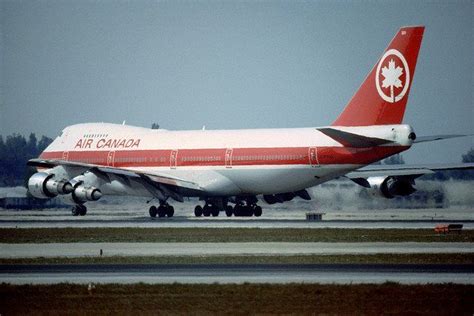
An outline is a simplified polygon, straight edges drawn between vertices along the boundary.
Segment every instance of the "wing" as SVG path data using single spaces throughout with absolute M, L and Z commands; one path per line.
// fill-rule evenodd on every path
M 183 202 L 183 195 L 199 195 L 204 193 L 204 190 L 196 183 L 183 179 L 165 174 L 154 173 L 152 174 L 140 171 L 84 163 L 60 160 L 30 159 L 27 164 L 30 166 L 44 168 L 53 168 L 57 166 L 62 166 L 66 168 L 74 168 L 82 173 L 87 171 L 93 173 L 102 180 L 110 182 L 110 175 L 118 176 L 128 182 L 132 180 L 139 183 L 155 197 L 159 199 L 164 199 L 168 196 L 177 201 Z
M 459 170 L 474 169 L 474 163 L 463 163 L 459 164 L 437 164 L 415 165 L 377 165 L 367 166 L 349 173 L 345 175 L 345 176 L 358 184 L 366 187 L 370 187 L 366 179 L 370 177 L 402 177 L 414 179 L 426 174 L 431 174 L 438 171 L 449 170 Z

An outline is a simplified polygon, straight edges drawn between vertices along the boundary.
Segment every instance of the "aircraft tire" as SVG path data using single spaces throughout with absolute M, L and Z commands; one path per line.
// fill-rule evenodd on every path
M 155 218 L 157 214 L 157 210 L 156 206 L 152 205 L 149 209 L 149 213 L 150 217 Z
M 252 206 L 245 206 L 243 212 L 242 211 L 243 215 L 242 216 L 250 217 L 254 215 L 253 208 Z
M 219 211 L 220 211 L 218 207 L 216 206 L 212 206 L 211 209 L 211 214 L 214 218 L 215 217 L 219 216 Z
M 233 207 L 231 205 L 227 205 L 225 209 L 225 212 L 227 217 L 231 217 L 233 214 Z
M 205 217 L 209 217 L 211 214 L 211 207 L 209 205 L 205 205 L 203 209 L 203 214 Z
M 173 217 L 174 213 L 174 207 L 170 205 L 166 208 L 167 213 L 166 211 L 166 214 L 168 218 Z
M 160 218 L 165 217 L 167 212 L 166 207 L 167 206 L 160 205 L 157 210 L 158 210 L 158 215 Z
M 237 204 L 234 208 L 234 212 L 233 210 L 234 216 L 238 217 L 243 216 L 243 211 L 245 207 L 241 205 L 239 205 Z
M 81 216 L 85 216 L 87 213 L 87 207 L 83 205 L 78 205 L 79 209 L 79 215 Z
M 203 214 L 203 208 L 199 205 L 197 205 L 194 210 L 194 213 L 196 217 L 201 217 Z
M 262 215 L 262 208 L 260 206 L 256 205 L 253 210 L 254 216 L 259 217 Z
M 79 205 L 74 205 L 71 210 L 72 215 L 74 216 L 78 216 L 80 213 Z

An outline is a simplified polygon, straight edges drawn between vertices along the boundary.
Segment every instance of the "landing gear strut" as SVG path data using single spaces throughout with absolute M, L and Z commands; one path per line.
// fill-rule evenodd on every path
M 166 202 L 163 202 L 157 207 L 153 205 L 149 208 L 149 213 L 150 217 L 156 217 L 157 215 L 161 218 L 166 216 L 169 217 L 173 217 L 174 213 L 174 207 L 170 205 Z
M 77 204 L 73 206 L 71 212 L 73 216 L 82 216 L 86 215 L 87 211 L 87 207 L 82 204 Z

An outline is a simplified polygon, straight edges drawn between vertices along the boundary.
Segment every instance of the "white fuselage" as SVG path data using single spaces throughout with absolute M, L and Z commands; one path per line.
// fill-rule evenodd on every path
M 195 183 L 209 195 L 218 196 L 226 196 L 252 194 L 272 194 L 298 191 L 321 183 L 342 175 L 348 172 L 407 149 L 412 143 L 408 136 L 413 131 L 409 125 L 390 125 L 359 127 L 331 127 L 354 134 L 390 140 L 390 145 L 360 148 L 346 147 L 315 128 L 277 129 L 177 131 L 155 130 L 131 126 L 101 123 L 87 123 L 67 127 L 39 157 L 46 159 L 58 159 L 139 171 L 154 175 L 167 175 Z M 101 191 L 111 194 L 123 194 L 122 190 L 128 190 L 128 194 L 148 195 L 146 191 L 138 189 L 132 192 L 117 179 L 117 183 L 102 183 Z

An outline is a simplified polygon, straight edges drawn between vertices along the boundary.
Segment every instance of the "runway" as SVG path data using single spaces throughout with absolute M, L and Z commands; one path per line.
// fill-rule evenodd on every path
M 99 202 L 87 203 L 88 211 L 86 216 L 73 217 L 69 208 L 21 211 L 0 209 L 0 228 L 57 228 L 74 227 L 78 228 L 99 227 L 187 228 L 201 227 L 205 228 L 331 228 L 392 229 L 432 229 L 436 224 L 445 223 L 460 223 L 464 225 L 463 229 L 474 229 L 474 208 L 469 193 L 472 186 L 460 181 L 450 189 L 450 203 L 443 208 L 392 208 L 384 206 L 376 207 L 377 203 L 369 207 L 360 200 L 352 189 L 339 191 L 335 188 L 315 187 L 313 193 L 314 199 L 310 201 L 296 199 L 283 204 L 268 205 L 262 201 L 263 213 L 262 217 L 226 217 L 222 211 L 219 217 L 194 217 L 194 206 L 203 203 L 195 199 L 186 200 L 182 203 L 173 202 L 175 213 L 173 218 L 149 218 L 148 209 L 155 201 L 149 203 L 145 198 L 135 197 L 104 196 Z M 317 212 L 324 213 L 322 221 L 317 222 L 306 221 L 306 212 Z M 374 197 L 373 202 L 379 201 Z M 346 201 L 350 197 L 354 197 Z
M 353 243 L 343 242 L 339 243 L 315 242 L 244 242 L 234 243 L 230 242 L 218 243 L 182 243 L 178 242 L 168 243 L 81 243 L 62 243 L 0 244 L 0 258 L 24 258 L 47 257 L 73 257 L 98 256 L 102 248 L 103 256 L 213 256 L 232 255 L 236 256 L 249 255 L 279 256 L 298 255 L 334 255 L 369 254 L 411 254 L 434 253 L 474 253 L 474 243 L 418 242 L 363 242 Z
M 84 265 L 6 265 L 0 266 L 0 281 L 15 284 L 45 284 L 66 282 L 83 284 L 92 283 L 134 283 L 141 282 L 154 284 L 155 283 L 235 283 L 239 284 L 247 282 L 252 283 L 334 283 L 338 284 L 361 283 L 382 283 L 390 281 L 406 284 L 444 283 L 449 282 L 464 284 L 474 284 L 474 265 L 388 264 L 318 264 L 296 265 L 271 264 L 191 265 L 138 265 L 130 264 L 120 265 L 98 264 L 86 264 Z
M 41 265 L 37 266 L 17 266 L 16 270 L 8 270 L 6 266 L 0 266 L 0 282 L 19 284 L 34 283 L 54 283 L 67 282 L 84 284 L 91 283 L 215 283 L 292 283 L 381 283 L 390 281 L 408 284 L 423 283 L 474 283 L 474 274 L 472 266 L 389 265 L 201 265 L 179 266 L 147 265 L 53 266 Z M 194 203 L 175 204 L 175 216 L 171 218 L 150 218 L 147 214 L 147 204 L 124 200 L 123 204 L 92 203 L 86 216 L 72 217 L 68 209 L 56 210 L 12 211 L 6 210 L 0 211 L 0 228 L 128 227 L 149 228 L 296 228 L 359 228 L 368 229 L 385 228 L 432 229 L 438 223 L 462 223 L 465 229 L 474 229 L 474 212 L 471 208 L 435 209 L 391 209 L 369 210 L 350 209 L 340 210 L 316 210 L 326 213 L 321 222 L 311 222 L 304 220 L 308 207 L 300 208 L 299 204 L 280 206 L 271 206 L 264 211 L 263 217 L 255 218 L 215 217 L 193 217 L 192 210 Z M 376 254 L 419 254 L 474 253 L 474 243 L 431 242 L 427 243 L 403 242 L 367 242 L 361 243 L 285 242 L 165 243 L 80 243 L 50 243 L 0 244 L 0 258 L 11 259 L 17 258 L 90 257 L 99 256 L 101 248 L 104 257 L 121 256 L 185 256 L 190 257 L 231 256 L 353 255 Z
M 437 209 L 413 210 L 349 210 L 329 211 L 324 214 L 322 221 L 316 222 L 306 221 L 306 212 L 299 210 L 268 210 L 260 218 L 250 217 L 227 217 L 222 214 L 218 217 L 203 217 L 197 218 L 186 208 L 178 208 L 173 218 L 150 218 L 145 211 L 133 206 L 114 210 L 111 206 L 90 210 L 86 216 L 73 217 L 67 209 L 54 210 L 20 211 L 0 210 L 0 228 L 56 228 L 75 227 L 79 228 L 98 227 L 180 228 L 213 228 L 217 227 L 222 228 L 355 228 L 370 229 L 387 228 L 430 229 L 440 223 L 462 223 L 465 229 L 474 229 L 474 210 L 466 209 L 441 210 Z
M 0 228 L 66 228 L 70 227 L 83 228 L 102 228 L 106 227 L 111 228 L 125 227 L 138 228 L 244 228 L 349 228 L 372 229 L 433 229 L 435 225 L 443 223 L 459 223 L 463 224 L 463 229 L 474 229 L 474 221 L 467 220 L 461 221 L 452 219 L 434 220 L 326 220 L 319 222 L 309 222 L 305 220 L 271 220 L 253 219 L 243 220 L 235 219 L 231 220 L 219 219 L 192 219 L 184 218 L 162 219 L 139 218 L 124 220 L 100 220 L 77 218 L 62 220 L 44 220 L 40 221 L 30 220 L 0 220 Z

